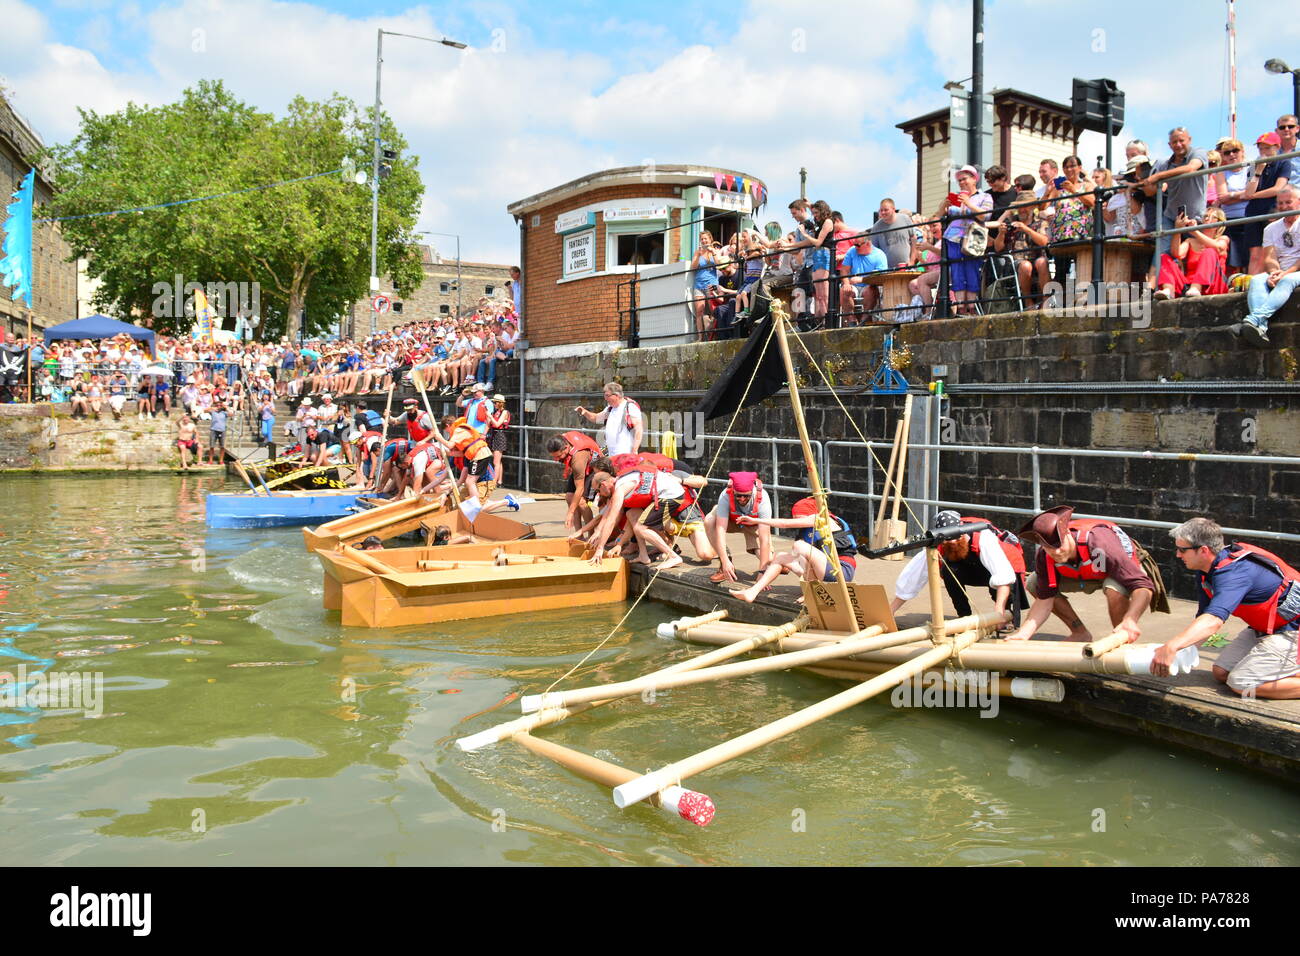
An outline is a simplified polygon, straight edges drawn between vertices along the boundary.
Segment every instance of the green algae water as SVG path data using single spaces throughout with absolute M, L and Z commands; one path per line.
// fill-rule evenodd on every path
M 60 706 L 67 700 L 0 709 L 0 830 L 9 863 L 49 865 L 429 865 L 791 864 L 796 865 L 1300 865 L 1300 801 L 1286 784 L 1200 756 L 1003 707 L 994 720 L 970 710 L 897 710 L 880 698 L 690 781 L 718 803 L 717 818 L 703 830 L 643 805 L 621 812 L 603 790 L 510 743 L 464 755 L 453 741 L 520 713 L 515 695 L 543 690 L 611 631 L 626 610 L 619 606 L 378 631 L 344 628 L 321 608 L 321 571 L 296 530 L 210 531 L 203 523 L 203 494 L 226 486 L 215 477 L 56 477 L 0 479 L 0 672 L 83 675 L 103 692 L 92 708 Z M 639 771 L 663 765 L 825 697 L 842 685 L 798 673 L 759 677 L 611 705 L 545 732 L 552 739 Z M 581 683 L 628 678 L 696 652 L 653 636 L 655 625 L 680 613 L 645 601 L 587 665 Z

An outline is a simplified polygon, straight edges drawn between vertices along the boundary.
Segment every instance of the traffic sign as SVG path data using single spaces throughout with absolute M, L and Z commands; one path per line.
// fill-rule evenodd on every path
M 390 298 L 384 295 L 377 295 L 372 298 L 372 308 L 376 313 L 383 314 L 388 313 L 392 305 Z

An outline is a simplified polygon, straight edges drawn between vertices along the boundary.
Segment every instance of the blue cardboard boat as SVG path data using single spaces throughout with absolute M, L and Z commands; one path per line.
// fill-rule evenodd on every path
M 206 497 L 206 525 L 215 528 L 250 528 L 310 525 L 347 515 L 357 505 L 358 489 L 317 489 L 311 490 L 240 492 L 211 492 Z

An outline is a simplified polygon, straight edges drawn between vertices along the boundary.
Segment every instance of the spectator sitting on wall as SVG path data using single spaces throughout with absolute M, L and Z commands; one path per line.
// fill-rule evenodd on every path
M 889 269 L 910 267 L 918 261 L 913 221 L 910 216 L 898 211 L 894 199 L 886 198 L 881 200 L 879 207 L 879 217 L 869 230 L 873 242 L 877 249 L 884 254 Z
M 1171 254 L 1162 257 L 1155 298 L 1165 300 L 1182 295 L 1194 297 L 1204 294 L 1222 294 L 1228 292 L 1226 270 L 1229 239 L 1223 234 L 1226 217 L 1221 209 L 1208 209 L 1203 220 L 1207 229 L 1178 234 L 1172 237 Z M 1188 216 L 1179 216 L 1175 223 L 1181 228 L 1197 224 Z
M 1034 276 L 1037 272 L 1040 289 L 1045 289 L 1050 281 L 1050 275 L 1045 247 L 1050 243 L 1052 235 L 1051 219 L 1043 212 L 1043 205 L 1032 206 L 1019 204 L 1032 202 L 1035 197 L 1032 192 L 1022 192 L 1016 198 L 1017 208 L 1009 211 L 1004 221 L 1005 227 L 996 233 L 995 248 L 998 253 L 1010 251 L 1016 269 L 1020 294 L 1023 302 L 1030 303 Z
M 1250 309 L 1242 324 L 1230 327 L 1234 333 L 1259 346 L 1269 346 L 1268 329 L 1270 317 L 1287 302 L 1300 282 L 1300 190 L 1289 185 L 1277 197 L 1277 208 L 1289 215 L 1268 224 L 1264 232 L 1265 251 L 1262 271 L 1252 276 L 1247 293 L 1247 303 Z
M 878 289 L 859 277 L 875 272 L 888 270 L 889 266 L 885 252 L 873 247 L 871 236 L 867 234 L 856 238 L 854 247 L 846 256 L 841 267 L 840 306 L 842 319 L 852 315 L 858 317 L 875 309 L 879 300 Z M 861 298 L 861 308 L 855 303 Z
M 930 308 L 934 300 L 934 290 L 939 283 L 941 276 L 940 257 L 942 253 L 942 228 L 940 222 L 932 221 L 924 225 L 924 238 L 917 243 L 919 262 L 925 266 L 926 271 L 909 283 L 909 291 L 913 297 L 912 302 L 923 307 L 922 317 L 929 317 Z M 1032 197 L 1032 193 L 1027 194 Z

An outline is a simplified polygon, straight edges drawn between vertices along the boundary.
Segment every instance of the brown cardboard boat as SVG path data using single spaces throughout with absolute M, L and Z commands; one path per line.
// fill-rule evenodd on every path
M 627 598 L 628 569 L 624 558 L 604 559 L 596 566 L 581 558 L 584 545 L 563 538 L 533 538 L 500 542 L 361 551 L 354 547 L 315 551 L 324 571 L 324 608 L 340 612 L 344 626 L 392 627 L 620 602 Z M 478 516 L 476 531 L 488 531 L 486 525 L 513 521 L 493 514 Z M 457 512 L 430 518 L 433 522 L 464 520 L 464 515 Z

